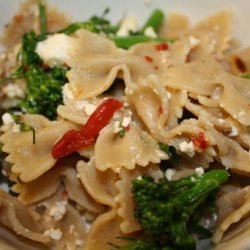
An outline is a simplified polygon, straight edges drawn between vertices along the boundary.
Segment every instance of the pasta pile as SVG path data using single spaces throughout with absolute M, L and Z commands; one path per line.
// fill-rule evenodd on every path
M 4 191 L 0 190 L 0 228 L 2 237 L 19 249 L 71 249 L 102 250 L 111 249 L 107 242 L 123 246 L 124 242 L 116 236 L 132 236 L 141 230 L 141 226 L 134 216 L 135 203 L 131 192 L 131 181 L 145 175 L 150 175 L 157 181 L 167 173 L 161 171 L 160 164 L 169 160 L 169 156 L 159 148 L 159 143 L 166 144 L 174 147 L 181 160 L 174 164 L 170 179 L 177 180 L 195 173 L 199 168 L 205 171 L 216 168 L 227 169 L 230 173 L 230 181 L 223 185 L 216 202 L 218 214 L 212 240 L 215 249 L 245 249 L 249 248 L 250 212 L 250 153 L 250 80 L 240 76 L 250 71 L 249 49 L 239 51 L 232 37 L 232 14 L 228 11 L 223 11 L 205 19 L 192 28 L 187 18 L 179 14 L 169 14 L 160 30 L 161 36 L 168 40 L 175 40 L 162 49 L 158 48 L 159 42 L 138 43 L 127 50 L 117 47 L 113 41 L 102 35 L 93 33 L 85 29 L 80 29 L 70 35 L 66 35 L 73 45 L 66 63 L 69 69 L 66 74 L 68 81 L 63 87 L 64 101 L 57 108 L 57 119 L 53 121 L 39 114 L 21 114 L 21 121 L 35 129 L 35 144 L 32 140 L 32 131 L 15 130 L 16 123 L 3 123 L 1 137 L 3 163 L 8 170 L 8 178 L 14 183 L 10 189 L 16 193 L 16 198 Z M 94 110 L 107 98 L 117 98 L 124 106 L 115 113 L 109 123 L 101 130 L 95 143 L 61 159 L 55 159 L 51 153 L 53 147 L 66 131 L 78 129 L 87 122 Z M 16 67 L 15 60 L 23 34 L 32 28 L 35 32 L 39 32 L 38 17 L 34 7 L 37 1 L 28 1 L 22 5 L 21 9 L 6 29 L 2 41 L 7 50 L 0 56 L 0 74 L 5 77 Z M 5 90 L 13 85 L 25 91 L 25 84 L 21 79 L 2 86 L 0 105 L 3 110 L 14 105 L 22 96 L 10 96 Z M 49 31 L 60 30 L 71 22 L 61 13 L 51 7 L 47 10 Z M 204 136 L 206 147 L 199 146 L 199 136 Z M 122 126 L 125 130 L 123 135 L 119 136 Z

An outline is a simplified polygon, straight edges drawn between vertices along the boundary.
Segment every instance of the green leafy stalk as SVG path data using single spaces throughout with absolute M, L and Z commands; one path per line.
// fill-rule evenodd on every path
M 157 9 L 156 10 L 155 9 L 149 18 L 144 25 L 142 29 L 142 33 L 144 33 L 144 32 L 148 27 L 152 27 L 153 28 L 155 32 L 159 32 L 159 30 L 163 22 L 164 18 L 164 14 L 161 10 Z
M 243 73 L 245 74 L 241 74 L 240 77 L 247 79 L 250 79 L 250 73 Z
M 42 0 L 39 4 L 39 18 L 40 24 L 41 34 L 46 34 L 47 32 L 47 21 L 46 10 L 46 6 L 44 2 Z
M 31 131 L 32 133 L 32 143 L 35 144 L 36 140 L 36 133 L 35 128 L 29 125 L 24 123 L 20 123 L 19 126 L 20 124 L 20 131 L 24 132 L 28 132 Z
M 121 138 L 125 136 L 126 130 L 125 126 L 124 128 L 123 126 L 122 128 L 118 133 L 119 137 L 121 137 Z
M 132 46 L 139 43 L 157 42 L 165 42 L 165 39 L 159 38 L 161 37 L 154 38 L 143 35 L 130 35 L 128 36 L 116 36 L 112 37 L 112 39 L 115 43 L 117 47 L 125 49 L 129 49 Z
M 159 148 L 168 155 L 171 160 L 175 163 L 178 163 L 180 161 L 180 157 L 177 153 L 175 147 L 166 145 L 167 144 L 159 143 Z

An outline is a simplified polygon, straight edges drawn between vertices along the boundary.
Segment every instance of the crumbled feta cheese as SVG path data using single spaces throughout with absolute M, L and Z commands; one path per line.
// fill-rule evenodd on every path
M 89 116 L 93 114 L 93 113 L 96 109 L 96 106 L 93 104 L 90 103 L 86 104 L 84 109 L 86 114 Z
M 222 87 L 218 86 L 220 87 L 216 87 L 213 91 L 211 97 L 211 98 L 215 100 L 219 100 L 221 96 L 222 92 Z
M 115 134 L 119 133 L 119 131 L 123 128 L 120 126 L 120 122 L 119 121 L 115 121 L 114 126 L 114 132 Z
M 189 157 L 193 157 L 195 153 L 195 149 L 192 141 L 191 141 L 188 143 L 185 141 L 181 142 L 179 145 L 180 151 L 186 153 Z
M 20 132 L 20 125 L 15 123 L 14 122 L 12 129 L 12 131 L 17 133 Z
M 144 36 L 145 35 L 149 37 L 156 38 L 157 36 L 156 32 L 155 31 L 152 27 L 147 27 L 144 32 Z
M 65 201 L 57 201 L 55 205 L 51 207 L 49 211 L 49 215 L 54 218 L 54 220 L 58 221 L 62 219 L 66 212 L 66 208 L 67 202 Z
M 204 173 L 204 169 L 201 167 L 197 168 L 195 168 L 195 173 L 199 176 L 203 175 Z
M 171 93 L 167 91 L 167 96 L 170 101 L 172 94 Z
M 121 24 L 120 28 L 117 33 L 118 36 L 125 36 L 129 35 L 129 32 L 132 31 L 136 31 L 137 27 L 137 19 L 134 17 L 130 17 L 132 16 L 128 17 L 127 17 L 123 19 Z
M 11 83 L 10 83 L 5 86 L 4 86 L 2 90 L 3 94 L 5 94 L 7 97 L 12 98 L 24 98 L 25 94 L 23 90 L 19 85 Z
M 200 40 L 193 36 L 189 36 L 189 40 L 191 47 L 192 48 L 193 48 L 200 44 Z
M 43 61 L 46 64 L 52 67 L 55 66 L 62 65 L 70 61 L 75 45 L 74 38 L 64 34 L 55 34 L 50 36 L 45 40 L 40 42 L 39 41 L 36 47 L 36 52 L 40 57 Z
M 167 169 L 165 173 L 165 175 L 167 179 L 167 180 L 171 181 L 172 179 L 172 178 L 176 172 L 176 170 L 174 169 Z
M 79 246 L 83 246 L 84 242 L 83 240 L 77 239 L 76 241 L 76 245 Z
M 220 125 L 223 125 L 225 122 L 225 120 L 220 118 L 217 120 Z
M 124 117 L 122 121 L 122 124 L 121 125 L 126 128 L 127 126 L 128 128 L 130 121 L 131 123 L 131 117 Z
M 230 137 L 234 137 L 238 135 L 238 129 L 236 127 L 232 126 L 231 131 L 229 135 Z
M 129 106 L 128 102 L 124 102 L 123 105 L 125 107 L 129 107 Z
M 75 227 L 72 223 L 69 227 L 69 234 L 73 234 L 74 230 L 75 232 Z
M 74 95 L 73 92 L 70 87 L 69 84 L 65 84 L 63 87 L 63 91 L 62 89 L 64 103 L 68 100 L 72 100 L 74 99 Z
M 46 235 L 50 237 L 51 239 L 56 240 L 57 240 L 57 241 L 61 239 L 62 235 L 62 231 L 59 229 L 49 228 L 51 229 L 46 230 L 44 233 L 44 235 Z
M 4 113 L 2 116 L 2 120 L 4 125 L 11 126 L 12 126 L 16 123 L 15 122 L 12 116 L 10 116 L 12 115 L 8 113 Z
M 119 174 L 121 170 L 118 166 L 117 168 L 114 169 L 114 172 Z
M 138 176 L 137 179 L 138 180 L 142 180 L 142 176 Z

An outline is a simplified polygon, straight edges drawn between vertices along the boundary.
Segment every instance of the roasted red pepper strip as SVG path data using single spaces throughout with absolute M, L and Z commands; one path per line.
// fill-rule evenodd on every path
M 204 133 L 203 132 L 199 132 L 198 136 L 192 136 L 191 139 L 192 143 L 193 141 L 194 146 L 198 148 L 205 149 L 208 147 L 208 142 L 206 138 Z
M 89 118 L 86 124 L 79 130 L 71 130 L 66 132 L 63 136 L 53 147 L 52 152 L 52 156 L 56 159 L 62 158 L 84 147 L 90 146 L 90 145 L 94 144 L 98 136 L 100 131 L 108 124 L 114 113 L 122 107 L 122 103 L 115 99 L 110 98 L 103 101 Z

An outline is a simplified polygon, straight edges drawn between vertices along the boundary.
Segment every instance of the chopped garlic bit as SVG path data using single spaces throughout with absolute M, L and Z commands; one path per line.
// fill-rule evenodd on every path
M 167 169 L 165 173 L 165 175 L 168 181 L 171 181 L 173 177 L 176 172 L 176 170 L 174 169 Z
M 189 40 L 191 47 L 192 48 L 193 48 L 200 44 L 200 40 L 193 36 L 189 36 Z
M 172 95 L 171 93 L 167 91 L 167 96 L 169 100 L 171 99 Z
M 232 126 L 231 131 L 229 135 L 230 137 L 234 137 L 238 135 L 238 129 L 236 127 Z
M 83 246 L 84 242 L 83 240 L 77 239 L 76 241 L 76 245 L 79 246 Z
M 186 141 L 184 141 L 180 143 L 179 146 L 181 152 L 186 153 L 189 157 L 193 157 L 195 153 L 195 149 L 192 141 L 191 140 L 188 144 Z
M 137 19 L 135 17 L 127 16 L 129 17 L 125 17 L 122 21 L 120 28 L 117 33 L 118 36 L 125 36 L 129 35 L 130 30 L 131 31 L 135 32 L 137 28 Z
M 17 133 L 20 132 L 20 125 L 15 123 L 12 128 L 12 131 Z
M 144 35 L 149 36 L 147 37 L 157 38 L 157 35 L 155 31 L 152 27 L 147 27 L 144 32 Z
M 137 179 L 138 180 L 142 180 L 142 176 L 138 176 Z
M 128 127 L 131 121 L 131 117 L 124 117 L 122 121 L 121 125 L 126 128 L 127 127 Z
M 66 208 L 67 202 L 65 201 L 57 201 L 54 206 L 51 207 L 49 211 L 49 215 L 54 218 L 55 221 L 58 221 L 62 219 L 66 212 Z
M 220 125 L 223 125 L 225 122 L 225 120 L 220 118 L 217 120 Z
M 204 169 L 201 167 L 197 168 L 195 168 L 195 173 L 199 176 L 203 175 L 204 173 Z
M 46 230 L 44 233 L 44 235 L 48 236 L 52 239 L 57 241 L 61 239 L 62 235 L 62 231 L 59 229 L 49 228 L 51 229 Z

